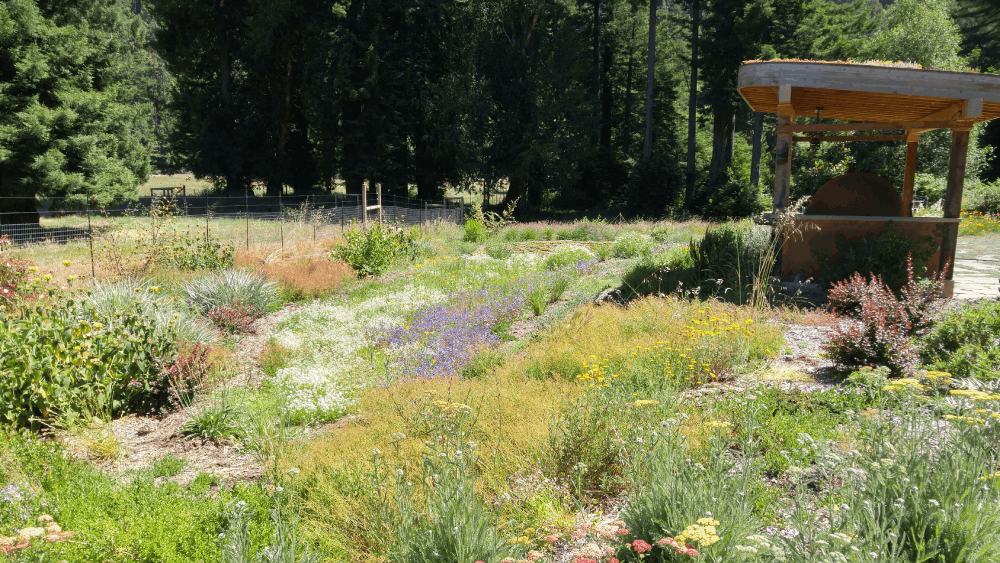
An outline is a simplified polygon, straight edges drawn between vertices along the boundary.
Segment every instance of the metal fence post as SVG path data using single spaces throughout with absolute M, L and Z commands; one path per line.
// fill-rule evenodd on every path
M 283 184 L 279 193 L 279 211 L 278 209 L 279 217 L 279 230 L 280 236 L 281 246 L 282 250 L 284 246 L 283 229 L 283 213 L 282 196 L 284 189 Z
M 88 236 L 89 242 L 91 263 L 92 269 L 92 278 L 96 278 L 94 257 L 93 244 L 93 235 L 91 219 L 91 213 L 89 203 L 90 196 L 88 194 L 86 202 L 88 222 Z
M 246 249 L 249 250 L 249 208 L 248 191 L 249 190 L 245 189 L 245 209 L 246 231 Z

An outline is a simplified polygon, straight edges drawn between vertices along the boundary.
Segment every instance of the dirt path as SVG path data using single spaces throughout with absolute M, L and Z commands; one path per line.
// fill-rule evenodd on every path
M 259 479 L 263 474 L 263 470 L 254 454 L 241 452 L 231 444 L 181 435 L 180 428 L 190 418 L 186 412 L 178 412 L 161 419 L 132 415 L 113 421 L 112 426 L 115 434 L 127 450 L 125 456 L 104 467 L 117 471 L 138 469 L 151 467 L 157 460 L 167 455 L 185 459 L 187 463 L 182 471 L 169 479 L 181 484 L 189 483 L 200 472 L 212 473 L 224 482 L 242 481 Z M 298 309 L 299 305 L 287 304 L 282 309 L 259 319 L 253 324 L 251 332 L 243 336 L 235 346 L 235 355 L 241 372 L 229 385 L 254 387 L 260 384 L 263 374 L 259 366 L 259 358 L 273 330 L 286 315 Z

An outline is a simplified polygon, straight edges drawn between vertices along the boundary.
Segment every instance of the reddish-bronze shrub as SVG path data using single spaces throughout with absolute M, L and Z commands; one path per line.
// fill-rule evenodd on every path
M 943 273 L 928 280 L 918 280 L 914 274 L 911 256 L 908 260 L 908 283 L 902 288 L 899 299 L 878 275 L 867 280 L 857 272 L 846 281 L 835 283 L 828 296 L 830 308 L 836 319 L 833 335 L 822 347 L 837 364 L 847 367 L 857 367 L 871 365 L 883 365 L 898 373 L 911 371 L 918 363 L 919 351 L 916 339 L 927 331 L 933 323 L 939 307 L 937 300 L 943 286 Z

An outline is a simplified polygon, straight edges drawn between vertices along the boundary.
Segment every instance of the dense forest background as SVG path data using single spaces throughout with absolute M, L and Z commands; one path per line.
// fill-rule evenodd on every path
M 103 202 L 132 198 L 151 172 L 187 171 L 214 180 L 217 191 L 241 194 L 256 185 L 273 195 L 289 188 L 299 194 L 329 191 L 342 181 L 348 192 L 359 192 L 364 181 L 378 182 L 389 192 L 438 199 L 445 189 L 479 192 L 501 188 L 523 211 L 621 206 L 648 217 L 687 212 L 712 217 L 747 215 L 761 210 L 770 190 L 773 117 L 752 114 L 735 89 L 742 60 L 784 58 L 912 61 L 930 68 L 1000 73 L 1000 9 L 990 0 L 544 0 L 7 0 L 0 4 L 0 196 L 96 198 Z M 851 171 L 876 172 L 900 185 L 904 158 L 902 143 L 857 143 L 798 150 L 793 173 L 794 195 L 809 194 L 830 177 Z M 926 134 L 920 145 L 917 192 L 942 189 L 951 138 L 946 130 Z M 1000 123 L 977 127 L 969 157 L 968 181 L 995 181 L 1000 175 L 992 146 L 1000 146 Z

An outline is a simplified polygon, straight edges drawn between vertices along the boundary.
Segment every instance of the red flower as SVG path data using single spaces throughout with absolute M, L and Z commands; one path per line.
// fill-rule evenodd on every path
M 623 528 L 616 531 L 618 532 L 615 532 L 619 535 L 628 535 L 629 533 L 630 532 L 626 529 Z
M 650 551 L 652 546 L 648 543 L 640 539 L 636 539 L 631 544 L 637 553 L 644 553 Z

